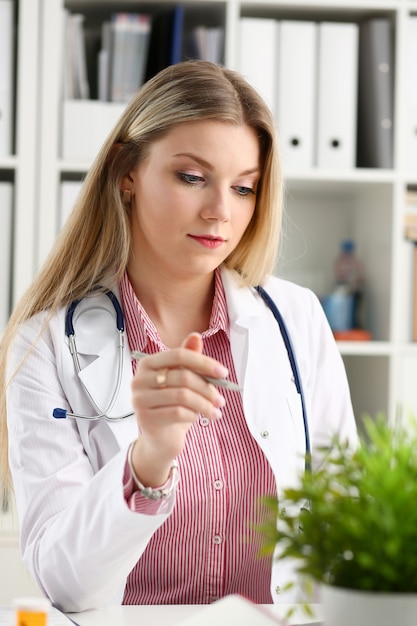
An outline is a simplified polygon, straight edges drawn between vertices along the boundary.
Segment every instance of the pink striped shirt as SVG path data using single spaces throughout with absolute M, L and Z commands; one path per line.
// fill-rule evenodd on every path
M 123 604 L 207 604 L 227 595 L 238 593 L 257 603 L 270 603 L 271 557 L 259 557 L 261 538 L 255 527 L 265 519 L 265 507 L 260 505 L 260 498 L 265 495 L 276 495 L 276 486 L 272 471 L 263 453 L 249 432 L 244 416 L 241 395 L 227 390 L 222 390 L 226 400 L 222 419 L 211 422 L 201 414 L 188 433 L 185 449 L 178 458 L 180 481 L 176 490 L 176 500 L 173 512 L 152 537 L 144 553 L 128 577 Z M 131 349 L 152 353 L 165 349 L 152 322 L 136 297 L 126 273 L 120 284 L 128 342 Z M 229 379 L 237 381 L 230 348 L 228 311 L 220 273 L 215 273 L 215 294 L 209 328 L 203 333 L 204 353 L 222 362 L 229 370 Z M 126 466 L 125 477 L 125 497 L 132 510 L 155 514 L 163 504 L 148 500 L 136 492 L 132 494 L 132 479 Z

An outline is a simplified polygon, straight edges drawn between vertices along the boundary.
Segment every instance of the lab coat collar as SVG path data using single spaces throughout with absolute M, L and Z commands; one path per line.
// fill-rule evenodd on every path
M 244 287 L 239 284 L 239 277 L 235 272 L 222 267 L 221 272 L 222 279 L 227 301 L 229 320 L 231 326 L 235 324 L 244 328 L 248 328 L 251 324 L 251 319 L 258 317 L 263 314 L 263 306 L 260 306 L 259 298 L 257 298 L 255 290 Z

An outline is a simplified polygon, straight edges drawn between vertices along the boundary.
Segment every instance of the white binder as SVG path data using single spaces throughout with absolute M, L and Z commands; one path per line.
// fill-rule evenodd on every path
M 278 69 L 277 112 L 277 119 L 282 155 L 282 162 L 284 170 L 309 168 L 313 167 L 314 151 L 314 136 L 316 101 L 316 59 L 317 25 L 313 22 L 307 21 L 281 20 L 280 27 Z
M 13 35 L 14 31 L 13 22 L 13 4 L 12 0 L 0 0 L 0 156 L 10 155 L 12 151 L 13 101 L 13 91 L 12 87 L 13 83 Z
M 276 64 L 279 34 L 279 26 L 277 21 L 271 18 L 254 18 L 244 17 L 240 18 L 239 41 L 238 68 L 240 72 L 260 94 L 264 99 L 274 114 L 277 75 L 276 70 Z
M 343 23 L 321 22 L 319 27 L 317 136 L 317 166 L 321 168 L 342 169 L 350 169 L 355 167 L 356 163 L 358 64 L 359 31 L 357 24 L 349 23 Z
M 407 86 L 409 92 L 407 130 L 407 137 L 406 137 L 408 152 L 407 156 L 406 167 L 412 177 L 417 177 L 417 82 L 416 78 L 417 60 L 417 16 L 409 16 L 408 49 Z
M 105 102 L 98 100 L 64 100 L 63 105 L 62 146 L 62 158 L 89 161 L 93 160 L 110 132 L 126 108 L 126 103 Z
M 6 325 L 9 316 L 10 308 L 11 268 L 12 234 L 13 187 L 12 183 L 6 182 L 0 182 L 0 336 Z

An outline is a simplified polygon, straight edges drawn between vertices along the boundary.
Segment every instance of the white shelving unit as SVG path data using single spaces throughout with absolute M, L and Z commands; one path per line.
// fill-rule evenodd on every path
M 225 65 L 238 70 L 239 17 L 268 17 L 278 19 L 297 19 L 359 22 L 371 16 L 384 16 L 391 20 L 394 31 L 395 80 L 394 103 L 394 168 L 389 170 L 374 169 L 285 171 L 287 186 L 287 211 L 283 257 L 277 270 L 280 274 L 300 281 L 320 293 L 330 289 L 333 263 L 341 238 L 351 237 L 356 240 L 358 253 L 365 265 L 367 274 L 366 301 L 366 322 L 375 340 L 364 343 L 339 343 L 349 376 L 356 413 L 385 411 L 393 415 L 398 404 L 410 399 L 410 390 L 404 388 L 405 379 L 401 372 L 417 357 L 411 345 L 411 276 L 410 244 L 404 242 L 402 233 L 403 201 L 407 185 L 415 183 L 406 172 L 405 110 L 407 85 L 406 56 L 407 29 L 409 16 L 417 13 L 416 0 L 319 0 L 255 0 L 251 2 L 235 0 L 192 0 L 184 3 L 186 14 L 197 15 L 200 22 L 219 23 L 225 27 Z M 38 264 L 43 260 L 56 235 L 58 220 L 58 191 L 60 180 L 83 175 L 89 163 L 66 162 L 60 159 L 62 54 L 60 26 L 62 22 L 61 12 L 64 7 L 73 12 L 80 11 L 91 19 L 100 8 L 100 17 L 110 15 L 116 4 L 107 0 L 93 0 L 82 2 L 75 0 L 42 0 L 41 96 L 39 182 L 37 236 Z M 158 7 L 176 4 L 172 2 L 127 2 L 117 3 L 117 10 L 132 10 L 153 13 Z M 403 356 L 407 345 L 407 359 Z
M 224 63 L 238 70 L 239 17 L 267 17 L 277 19 L 297 19 L 359 22 L 371 16 L 389 17 L 394 31 L 394 126 L 393 168 L 388 170 L 376 169 L 284 171 L 288 187 L 283 256 L 277 270 L 280 274 L 298 279 L 320 292 L 330 289 L 332 266 L 341 239 L 349 237 L 356 239 L 358 253 L 366 267 L 366 322 L 374 337 L 372 342 L 340 342 L 339 346 L 347 368 L 355 410 L 358 417 L 364 412 L 375 413 L 381 409 L 393 417 L 398 405 L 417 410 L 417 386 L 414 381 L 417 370 L 417 346 L 412 343 L 412 266 L 411 245 L 403 237 L 404 198 L 408 186 L 417 186 L 417 171 L 410 173 L 407 168 L 406 111 L 409 81 L 416 78 L 407 74 L 407 40 L 410 15 L 417 16 L 417 0 L 184 0 L 188 22 L 223 25 L 225 29 Z M 45 257 L 57 234 L 59 221 L 58 210 L 60 181 L 68 179 L 81 178 L 90 164 L 64 161 L 60 156 L 62 113 L 62 11 L 81 12 L 91 20 L 102 20 L 114 11 L 130 10 L 153 14 L 159 8 L 173 6 L 174 1 L 104 0 L 15 0 L 18 7 L 18 42 L 16 112 L 16 155 L 0 161 L 0 177 L 12 178 L 16 184 L 13 289 L 14 301 L 18 298 Z
M 39 69 L 38 62 L 39 40 L 38 26 L 40 11 L 40 0 L 14 0 L 14 12 L 16 24 L 16 52 L 15 56 L 16 74 L 14 98 L 14 122 L 13 155 L 0 157 L 0 180 L 12 182 L 14 186 L 14 218 L 12 291 L 15 297 L 21 294 L 32 278 L 37 260 L 35 256 L 35 240 L 34 235 L 36 219 L 37 175 L 38 131 L 37 123 L 38 107 L 38 85 Z

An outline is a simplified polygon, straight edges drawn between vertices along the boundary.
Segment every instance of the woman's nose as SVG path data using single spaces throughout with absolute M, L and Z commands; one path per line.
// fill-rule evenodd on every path
M 211 190 L 207 197 L 203 208 L 200 215 L 205 219 L 209 220 L 209 219 L 222 221 L 226 221 L 230 219 L 230 212 L 231 208 L 230 205 L 231 201 L 230 190 L 228 189 L 216 188 Z

